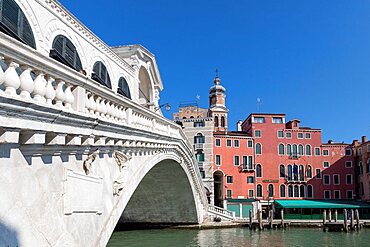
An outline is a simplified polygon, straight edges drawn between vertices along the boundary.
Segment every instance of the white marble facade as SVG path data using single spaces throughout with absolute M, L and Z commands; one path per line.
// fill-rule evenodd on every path
M 0 246 L 105 246 L 118 220 L 142 223 L 199 223 L 206 217 L 208 207 L 199 170 L 190 145 L 180 127 L 162 116 L 158 107 L 159 94 L 163 87 L 159 72 L 153 54 L 140 45 L 110 48 L 82 24 L 58 2 L 53 0 L 15 0 L 30 24 L 35 38 L 36 50 L 0 32 L 0 56 L 3 65 L 0 72 Z M 66 66 L 49 57 L 52 41 L 58 35 L 63 35 L 73 42 L 79 54 L 85 75 Z M 89 78 L 95 61 L 103 61 L 111 78 L 112 90 Z M 123 97 L 117 93 L 118 79 L 123 76 L 129 84 L 132 100 Z M 140 97 L 139 88 L 145 89 L 148 94 L 144 99 Z M 143 190 L 154 198 L 143 196 Z M 162 179 L 151 180 L 153 174 Z M 155 210 L 151 205 L 162 210 Z

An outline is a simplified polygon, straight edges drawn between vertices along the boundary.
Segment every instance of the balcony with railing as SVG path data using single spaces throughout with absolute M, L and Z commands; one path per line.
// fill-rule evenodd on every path
M 202 150 L 204 149 L 204 143 L 195 143 L 193 146 L 193 147 L 195 151 Z
M 250 163 L 243 163 L 241 167 L 241 171 L 244 172 L 254 172 L 255 170 L 255 165 Z
M 296 160 L 297 160 L 302 156 L 300 154 L 296 153 L 293 153 L 289 154 L 289 159 Z
M 307 182 L 307 178 L 304 176 L 297 175 L 294 175 L 290 176 L 286 176 L 286 183 L 289 184 L 298 184 L 305 183 Z

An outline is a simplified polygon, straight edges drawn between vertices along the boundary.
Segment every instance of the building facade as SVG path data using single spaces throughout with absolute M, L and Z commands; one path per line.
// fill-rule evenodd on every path
M 353 147 L 354 165 L 356 172 L 356 180 L 358 187 L 357 192 L 358 196 L 361 200 L 370 201 L 370 141 L 366 141 L 366 136 L 362 136 L 361 141 L 355 140 L 353 142 Z
M 221 84 L 217 74 L 214 83 L 209 92 L 209 108 L 201 110 L 203 118 L 207 114 L 209 121 L 213 121 L 213 148 L 206 153 L 214 156 L 206 160 L 211 161 L 208 176 L 213 176 L 213 201 L 216 206 L 229 208 L 231 204 L 255 200 L 262 206 L 267 206 L 276 199 L 287 199 L 300 200 L 304 199 L 337 200 L 357 198 L 355 172 L 354 165 L 355 161 L 352 153 L 353 145 L 342 143 L 335 143 L 330 140 L 326 143 L 322 143 L 322 130 L 308 127 L 301 126 L 301 121 L 297 119 L 287 120 L 285 114 L 270 113 L 252 113 L 243 121 L 238 121 L 235 131 L 229 131 L 228 110 L 226 106 L 226 90 Z M 182 122 L 185 133 L 189 132 L 189 141 L 195 140 L 197 134 L 193 125 L 187 125 L 183 122 L 196 121 L 181 113 L 190 109 L 180 109 L 180 113 L 174 114 L 174 120 Z M 368 158 L 364 156 L 361 162 L 366 164 Z M 207 132 L 208 137 L 211 132 Z M 195 149 L 195 153 L 199 152 Z

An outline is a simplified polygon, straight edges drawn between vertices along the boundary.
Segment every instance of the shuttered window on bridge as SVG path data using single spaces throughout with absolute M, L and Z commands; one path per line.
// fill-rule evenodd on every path
M 129 86 L 126 80 L 124 80 L 126 79 L 122 77 L 119 79 L 117 93 L 121 94 L 122 95 L 127 98 L 131 99 L 131 96 Z
M 77 52 L 76 48 L 70 40 L 64 36 L 60 35 L 59 35 L 54 39 L 52 48 L 50 52 L 50 57 L 51 57 L 60 62 L 78 71 L 82 70 L 82 66 L 80 58 Z
M 100 61 L 95 63 L 93 68 L 92 79 L 93 79 L 103 85 L 111 89 L 111 84 L 110 77 L 107 70 L 106 66 L 101 62 Z
M 0 0 L 0 31 L 4 33 L 33 48 L 36 48 L 34 37 L 31 27 L 27 19 L 22 11 L 14 0 Z

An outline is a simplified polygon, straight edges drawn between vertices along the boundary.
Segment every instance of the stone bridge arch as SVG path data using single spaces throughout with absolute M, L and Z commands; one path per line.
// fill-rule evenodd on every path
M 128 162 L 126 171 L 129 176 L 124 176 L 126 180 L 123 185 L 123 189 L 109 218 L 106 223 L 102 228 L 96 246 L 104 246 L 108 242 L 111 235 L 116 227 L 135 225 L 146 225 L 159 224 L 163 225 L 178 224 L 196 224 L 203 221 L 204 213 L 206 209 L 202 206 L 204 203 L 198 190 L 193 180 L 192 175 L 183 159 L 178 153 L 172 152 L 161 152 L 149 157 L 132 156 Z

